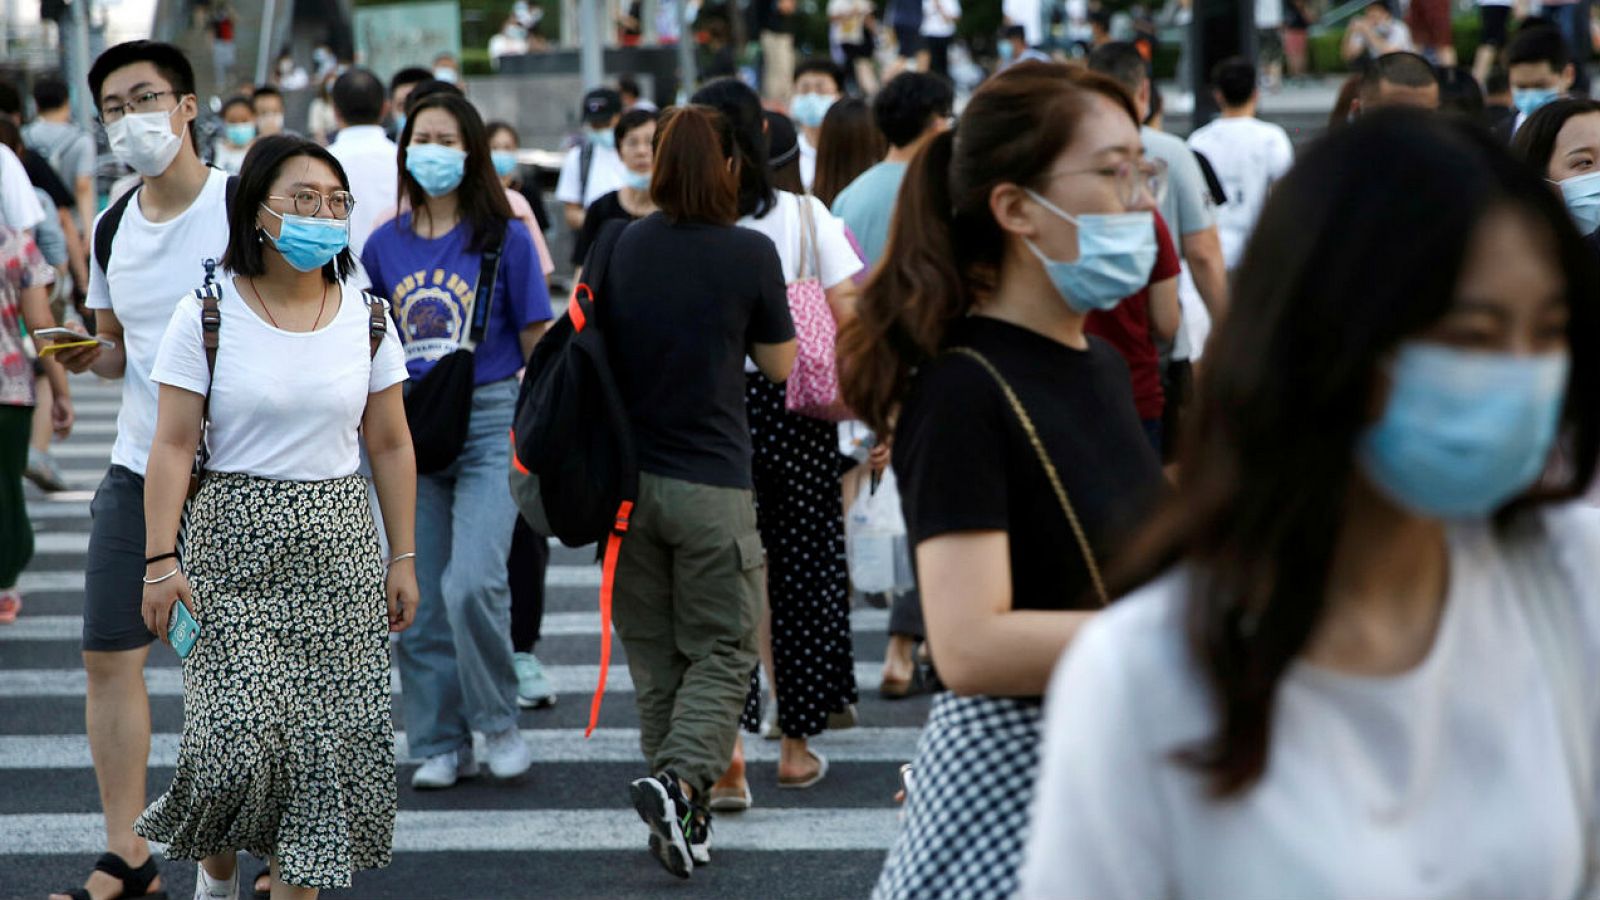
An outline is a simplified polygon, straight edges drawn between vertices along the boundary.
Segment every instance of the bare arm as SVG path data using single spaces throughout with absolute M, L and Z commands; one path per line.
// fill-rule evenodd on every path
M 416 472 L 413 446 L 404 411 L 402 386 L 397 384 L 369 397 L 362 426 L 389 547 L 395 556 L 415 551 Z M 414 620 L 418 596 L 413 558 L 392 563 L 388 571 L 386 587 L 391 631 L 403 631 Z
M 551 325 L 551 321 L 544 321 L 531 324 L 524 328 L 519 334 L 519 342 L 521 346 L 523 360 L 526 362 L 537 344 Z
M 52 427 L 57 437 L 63 439 L 69 436 L 74 420 L 74 415 L 70 389 L 65 370 L 58 361 L 45 356 L 41 361 L 42 369 L 52 392 Z M 20 308 L 24 323 L 31 334 L 45 328 L 55 327 L 56 323 L 49 307 L 49 290 L 41 285 L 24 289 L 21 293 Z M 42 344 L 35 338 L 35 347 L 42 350 Z
M 1169 343 L 1175 338 L 1181 323 L 1181 306 L 1178 293 L 1178 278 L 1172 278 L 1149 285 L 1149 316 L 1154 335 L 1160 343 Z
M 564 217 L 569 228 L 575 233 L 582 231 L 585 218 L 585 209 L 581 203 L 564 203 Z
M 957 695 L 1042 696 L 1058 659 L 1093 612 L 1013 610 L 1008 535 L 1000 530 L 942 535 L 918 544 L 916 556 L 927 635 L 941 680 Z
M 76 219 L 65 210 L 58 210 L 60 222 L 66 242 L 68 253 L 68 266 L 75 283 L 85 290 L 88 282 L 87 255 L 87 244 L 78 228 Z
M 123 377 L 126 365 L 124 337 L 122 325 L 113 312 L 105 309 L 94 310 L 96 319 L 96 334 L 115 343 L 115 348 L 108 348 L 103 345 L 61 351 L 57 356 L 58 360 L 72 372 L 92 371 L 103 378 L 114 379 Z
M 826 290 L 825 295 L 834 319 L 837 326 L 841 327 L 856 317 L 856 305 L 859 295 L 859 291 L 852 279 L 848 278 L 833 287 Z
M 1351 62 L 1361 57 L 1365 48 L 1364 36 L 1369 42 L 1372 36 L 1364 21 L 1358 20 L 1350 24 L 1345 33 L 1341 48 L 1341 54 L 1346 62 Z
M 92 233 L 93 221 L 98 205 L 92 176 L 84 175 L 76 178 L 74 188 L 77 211 L 79 215 L 81 228 L 80 233 L 84 249 L 87 251 L 90 242 L 89 237 Z
M 760 372 L 773 382 L 781 383 L 787 380 L 792 370 L 796 354 L 796 341 L 792 339 L 782 344 L 752 344 L 749 349 L 750 356 Z
M 202 394 L 163 384 L 159 392 L 157 425 L 147 467 L 144 496 L 146 524 L 145 554 L 148 558 L 175 552 L 180 520 L 196 450 L 201 437 L 204 402 Z M 181 571 L 164 578 L 179 567 L 178 561 L 169 558 L 145 565 L 145 579 L 162 579 L 143 588 L 142 616 L 149 630 L 165 642 L 174 603 L 181 600 L 193 610 L 187 576 Z
M 1191 276 L 1214 323 L 1220 324 L 1227 312 L 1228 294 L 1227 272 L 1216 226 L 1201 231 L 1183 235 L 1181 239 L 1182 253 L 1188 264 Z

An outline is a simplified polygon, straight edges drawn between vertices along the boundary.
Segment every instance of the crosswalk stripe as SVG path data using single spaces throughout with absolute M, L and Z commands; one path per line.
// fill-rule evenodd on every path
M 85 442 L 53 445 L 50 452 L 51 457 L 57 460 L 87 460 L 108 463 L 112 448 L 112 442 Z
M 110 436 L 114 437 L 117 433 L 117 425 L 114 419 L 94 420 L 75 423 L 73 430 L 74 435 L 85 436 L 91 435 L 98 436 Z
M 118 414 L 122 405 L 119 399 L 103 399 L 96 395 L 87 395 L 80 397 L 75 390 L 73 398 L 75 414 L 79 420 L 95 417 L 105 416 L 114 417 Z
M 86 674 L 80 669 L 0 669 L 0 698 L 35 697 L 82 697 L 86 695 Z M 592 692 L 597 682 L 599 667 L 595 665 L 548 665 L 544 668 L 554 690 L 561 694 L 584 694 Z M 182 670 L 177 668 L 149 668 L 144 671 L 149 695 L 155 697 L 181 697 L 183 693 Z M 630 673 L 625 665 L 613 665 L 610 672 L 607 687 L 607 694 L 631 693 L 634 689 Z M 853 673 L 859 684 L 875 684 L 881 673 L 881 663 L 857 662 Z M 399 692 L 399 675 L 391 670 L 391 690 Z
M 20 577 L 17 589 L 25 594 L 30 591 L 44 591 L 81 590 L 84 584 L 84 573 L 80 570 L 44 570 L 24 572 Z M 578 565 L 550 565 L 545 581 L 546 587 L 599 588 L 601 580 L 601 572 L 598 566 Z M 81 552 L 69 550 L 40 550 L 36 545 L 36 552 L 44 553 Z M 48 534 L 36 535 L 36 539 L 52 537 Z
M 74 519 L 86 519 L 90 517 L 90 503 L 93 491 L 60 492 L 49 495 L 47 499 L 28 502 L 26 508 L 29 519 L 34 522 Z
M 550 851 L 643 850 L 647 833 L 633 810 L 621 807 L 612 809 L 546 810 L 454 810 L 402 811 L 397 816 L 394 846 L 395 853 L 462 851 Z M 712 850 L 809 851 L 888 849 L 898 828 L 897 809 L 768 809 L 758 807 L 743 813 L 717 817 Z M 100 853 L 104 848 L 104 822 L 100 815 L 89 813 L 55 814 L 0 814 L 0 832 L 7 836 L 0 844 L 0 855 L 72 855 Z
M 562 729 L 524 729 L 522 733 L 529 743 L 536 763 L 632 762 L 641 760 L 640 733 L 637 728 L 600 728 L 587 740 L 579 728 Z M 921 729 L 908 727 L 859 727 L 840 731 L 829 731 L 813 740 L 813 746 L 834 762 L 903 762 L 913 757 Z M 76 735 L 0 736 L 0 771 L 92 767 L 87 736 Z M 181 734 L 160 733 L 152 735 L 149 766 L 170 767 L 176 764 Z M 745 744 L 746 759 L 756 762 L 776 762 L 779 756 L 779 741 L 749 740 Z M 410 752 L 405 732 L 396 734 L 396 759 L 405 761 Z M 478 758 L 485 758 L 482 735 L 476 737 Z
M 0 643 L 11 641 L 78 641 L 82 634 L 82 620 L 81 616 L 59 615 L 31 616 L 24 614 L 12 625 L 0 628 Z M 578 636 L 598 636 L 600 632 L 598 611 L 583 612 L 547 613 L 543 617 L 540 632 L 542 638 Z M 851 611 L 851 627 L 856 633 L 881 634 L 887 627 L 889 615 L 887 610 L 867 608 Z

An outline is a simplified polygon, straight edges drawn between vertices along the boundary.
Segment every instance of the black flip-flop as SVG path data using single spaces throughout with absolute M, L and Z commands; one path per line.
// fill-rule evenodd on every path
M 263 869 L 255 875 L 251 882 L 252 900 L 271 900 L 270 889 L 270 866 Z M 268 890 L 262 890 L 255 887 L 263 877 L 268 877 Z
M 93 868 L 121 882 L 123 886 L 120 892 L 108 900 L 168 900 L 168 895 L 164 890 L 152 892 L 148 890 L 151 883 L 161 875 L 153 854 L 138 868 L 131 867 L 125 859 L 114 853 L 107 852 L 98 859 Z M 58 892 L 74 900 L 92 900 L 92 896 L 84 886 Z

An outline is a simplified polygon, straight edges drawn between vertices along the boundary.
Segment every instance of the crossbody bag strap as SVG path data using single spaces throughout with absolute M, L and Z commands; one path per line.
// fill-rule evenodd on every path
M 1103 606 L 1108 605 L 1109 599 L 1094 553 L 1057 470 L 1049 456 L 1030 416 L 1009 383 L 992 363 L 982 353 L 967 347 L 953 347 L 947 352 L 971 358 L 986 370 L 998 385 L 1022 427 L 1042 466 L 1079 546 L 1099 602 Z
M 483 341 L 492 312 L 494 293 L 505 237 L 505 230 L 501 229 L 483 249 L 480 259 L 480 268 L 475 285 L 473 306 L 470 312 L 470 329 L 461 347 L 472 349 Z
M 215 282 L 208 281 L 205 286 L 196 290 L 195 295 L 201 306 L 201 315 L 202 337 L 208 373 L 207 389 L 203 406 L 203 422 L 209 422 L 209 407 L 211 392 L 211 383 L 214 379 L 219 341 L 220 323 L 220 289 Z
M 796 282 L 804 281 L 809 277 L 819 278 L 814 261 L 815 233 L 810 209 L 805 197 L 797 196 L 800 222 L 800 252 L 797 265 Z

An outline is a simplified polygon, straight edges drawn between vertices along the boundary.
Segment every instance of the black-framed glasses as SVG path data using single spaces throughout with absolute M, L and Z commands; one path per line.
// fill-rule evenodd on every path
M 132 97 L 126 103 L 103 105 L 97 118 L 102 126 L 108 126 L 122 119 L 126 113 L 170 112 L 161 108 L 160 99 L 165 96 L 182 97 L 182 93 L 172 90 L 142 92 Z
M 293 214 L 308 217 L 316 216 L 321 210 L 325 201 L 332 216 L 337 219 L 348 219 L 357 202 L 350 192 L 342 190 L 335 191 L 327 196 L 312 188 L 301 188 L 289 196 L 268 195 L 266 199 L 291 202 Z
M 1115 177 L 1121 201 L 1128 206 L 1138 206 L 1146 193 L 1157 206 L 1164 200 L 1168 187 L 1168 167 L 1165 160 L 1157 158 L 1127 160 L 1113 165 L 1077 170 L 1054 171 L 1049 177 L 1090 174 L 1110 175 Z

